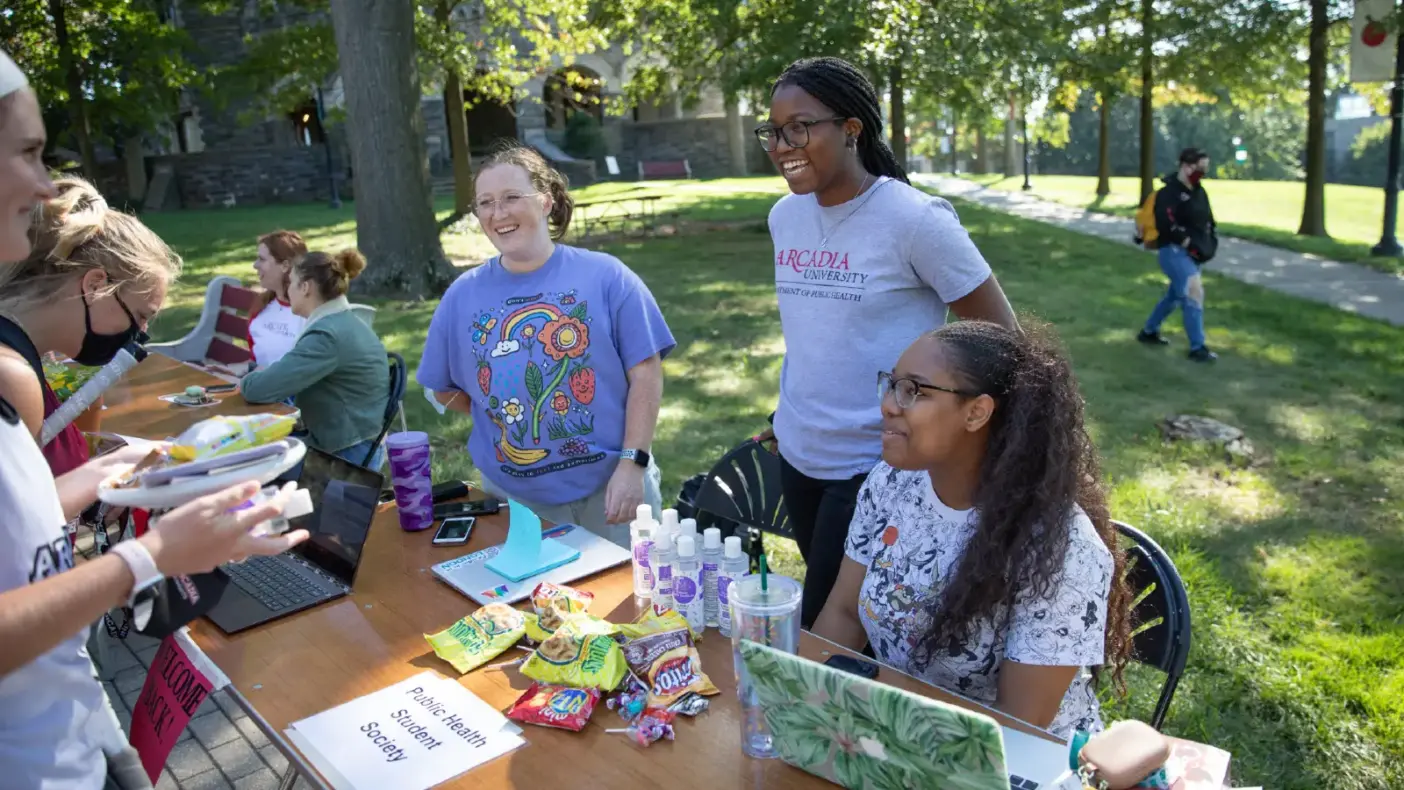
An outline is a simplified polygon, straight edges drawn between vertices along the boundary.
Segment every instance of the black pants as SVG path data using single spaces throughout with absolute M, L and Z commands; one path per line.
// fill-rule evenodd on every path
M 821 480 L 808 477 L 784 460 L 782 449 L 781 466 L 781 486 L 787 510 L 799 549 L 807 567 L 803 591 L 802 626 L 806 629 L 811 628 L 821 612 L 836 580 L 844 555 L 844 546 L 856 505 L 858 493 L 866 478 L 866 474 L 843 480 Z

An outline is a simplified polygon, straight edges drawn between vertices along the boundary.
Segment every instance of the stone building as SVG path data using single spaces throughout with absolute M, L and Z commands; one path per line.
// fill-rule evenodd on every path
M 631 59 L 617 46 L 601 52 L 582 54 L 554 64 L 554 69 L 522 86 L 527 96 L 512 106 L 475 99 L 466 91 L 470 151 L 478 157 L 499 137 L 516 137 L 544 152 L 578 185 L 602 179 L 635 180 L 639 161 L 687 160 L 694 177 L 705 178 L 768 171 L 768 162 L 745 128 L 750 126 L 745 107 L 725 108 L 719 92 L 706 95 L 694 107 L 675 101 L 622 108 L 622 89 L 631 76 Z M 101 185 L 108 194 L 130 200 L 142 197 L 148 208 L 205 207 L 327 200 L 333 176 L 343 197 L 354 192 L 354 178 L 344 137 L 356 130 L 322 126 L 317 96 L 310 96 L 293 112 L 260 119 L 247 118 L 248 105 L 236 101 L 217 104 L 200 97 L 188 97 L 167 129 L 146 139 L 144 163 L 110 161 L 103 164 Z M 256 0 L 245 0 L 234 9 L 214 16 L 177 2 L 176 20 L 194 39 L 202 66 L 215 67 L 236 63 L 246 54 L 245 39 L 273 26 L 298 23 L 300 11 L 286 10 L 271 18 L 258 12 Z M 425 121 L 427 154 L 436 192 L 452 192 L 452 152 L 442 86 L 426 85 L 422 106 Z M 598 124 L 600 143 L 589 159 L 568 155 L 567 126 L 574 113 L 592 114 Z M 321 92 L 324 109 L 342 106 L 341 78 L 336 77 Z M 607 173 L 606 154 L 618 163 L 619 175 Z

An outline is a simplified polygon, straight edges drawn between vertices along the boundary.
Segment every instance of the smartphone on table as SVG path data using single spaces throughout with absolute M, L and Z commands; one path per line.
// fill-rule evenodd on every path
M 476 521 L 475 517 L 456 517 L 443 520 L 435 534 L 432 541 L 434 545 L 452 546 L 465 544 L 468 540 Z
M 833 668 L 872 680 L 877 678 L 879 671 L 878 664 L 846 655 L 836 654 L 830 656 L 824 663 Z

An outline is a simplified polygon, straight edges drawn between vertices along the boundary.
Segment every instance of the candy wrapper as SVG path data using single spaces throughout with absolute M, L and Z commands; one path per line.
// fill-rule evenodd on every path
M 508 711 L 507 717 L 516 721 L 579 732 L 585 727 L 601 697 L 601 693 L 596 689 L 580 689 L 533 683 Z
M 290 434 L 296 424 L 296 415 L 261 414 L 257 415 L 234 417 L 220 416 L 200 421 L 175 438 L 169 451 L 171 457 L 177 461 L 184 462 L 202 460 L 284 439 Z
M 443 631 L 425 637 L 437 656 L 448 662 L 463 675 L 499 655 L 518 641 L 525 632 L 525 614 L 507 604 L 493 603 L 482 607 L 469 616 L 462 619 Z
M 71 366 L 46 357 L 42 366 L 45 379 L 51 389 L 61 403 L 67 400 L 101 369 L 100 367 L 89 367 Z
M 609 733 L 621 733 L 626 734 L 638 745 L 645 747 L 660 739 L 674 740 L 675 734 L 672 723 L 675 714 L 666 710 L 655 708 L 647 708 L 628 728 L 612 729 L 605 730 Z
M 695 692 L 691 692 L 681 697 L 666 709 L 670 712 L 689 717 L 695 717 L 709 709 L 710 703 L 706 698 Z
M 676 630 L 689 627 L 685 617 L 672 608 L 655 606 L 650 606 L 633 623 L 618 626 L 619 634 L 626 639 L 635 639 L 642 636 Z M 694 641 L 700 641 L 702 634 L 689 630 Z
M 558 629 L 546 639 L 521 667 L 521 673 L 525 676 L 541 682 L 580 688 L 597 688 L 606 691 L 614 690 L 629 670 L 621 650 L 612 635 L 618 626 L 588 615 L 575 615 L 566 619 Z
M 702 671 L 700 657 L 686 628 L 649 635 L 626 641 L 622 648 L 630 670 L 647 686 L 650 706 L 667 707 L 689 692 L 712 696 L 720 692 Z
M 631 673 L 626 676 L 623 683 L 615 694 L 606 701 L 607 707 L 616 712 L 627 722 L 631 722 L 639 716 L 647 705 L 648 697 L 647 688 Z

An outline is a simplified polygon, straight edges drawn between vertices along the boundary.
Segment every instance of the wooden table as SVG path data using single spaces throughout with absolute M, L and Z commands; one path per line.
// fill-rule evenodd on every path
M 408 533 L 400 530 L 394 506 L 385 506 L 374 521 L 352 595 L 236 635 L 227 635 L 204 619 L 191 626 L 195 643 L 227 674 L 264 731 L 279 735 L 289 724 L 431 669 L 447 677 L 460 677 L 451 666 L 434 655 L 422 634 L 439 631 L 476 609 L 478 605 L 433 578 L 430 565 L 499 543 L 506 538 L 507 515 L 480 518 L 468 545 L 449 548 L 432 546 L 430 532 Z M 528 745 L 443 785 L 458 788 L 514 788 L 522 790 L 557 787 L 670 788 L 820 788 L 832 785 L 775 760 L 752 760 L 741 754 L 739 710 L 729 641 L 712 628 L 698 645 L 704 669 L 721 691 L 703 716 L 677 722 L 677 740 L 642 749 L 623 736 L 605 734 L 606 727 L 623 726 L 615 713 L 600 705 L 585 731 L 578 734 L 524 724 Z M 626 564 L 574 584 L 595 594 L 590 613 L 615 622 L 631 621 L 642 608 L 632 594 L 632 573 Z M 462 685 L 504 712 L 532 682 L 515 671 L 479 669 L 459 678 Z M 972 707 L 969 703 L 885 667 L 878 679 L 932 698 Z M 806 633 L 802 637 L 800 655 L 819 660 L 845 649 Z M 1047 733 L 984 708 L 1002 724 L 1045 737 Z M 511 650 L 499 660 L 515 658 L 521 651 Z M 289 757 L 309 771 L 294 750 Z
M 197 422 L 215 416 L 236 416 L 260 413 L 291 413 L 292 409 L 283 404 L 250 404 L 237 392 L 212 394 L 218 402 L 208 407 L 184 407 L 159 400 L 161 396 L 181 393 L 188 386 L 214 386 L 225 383 L 210 374 L 165 356 L 153 353 L 140 363 L 119 382 L 104 393 L 104 402 L 107 407 L 101 418 L 101 430 L 145 439 L 160 440 L 176 436 Z

